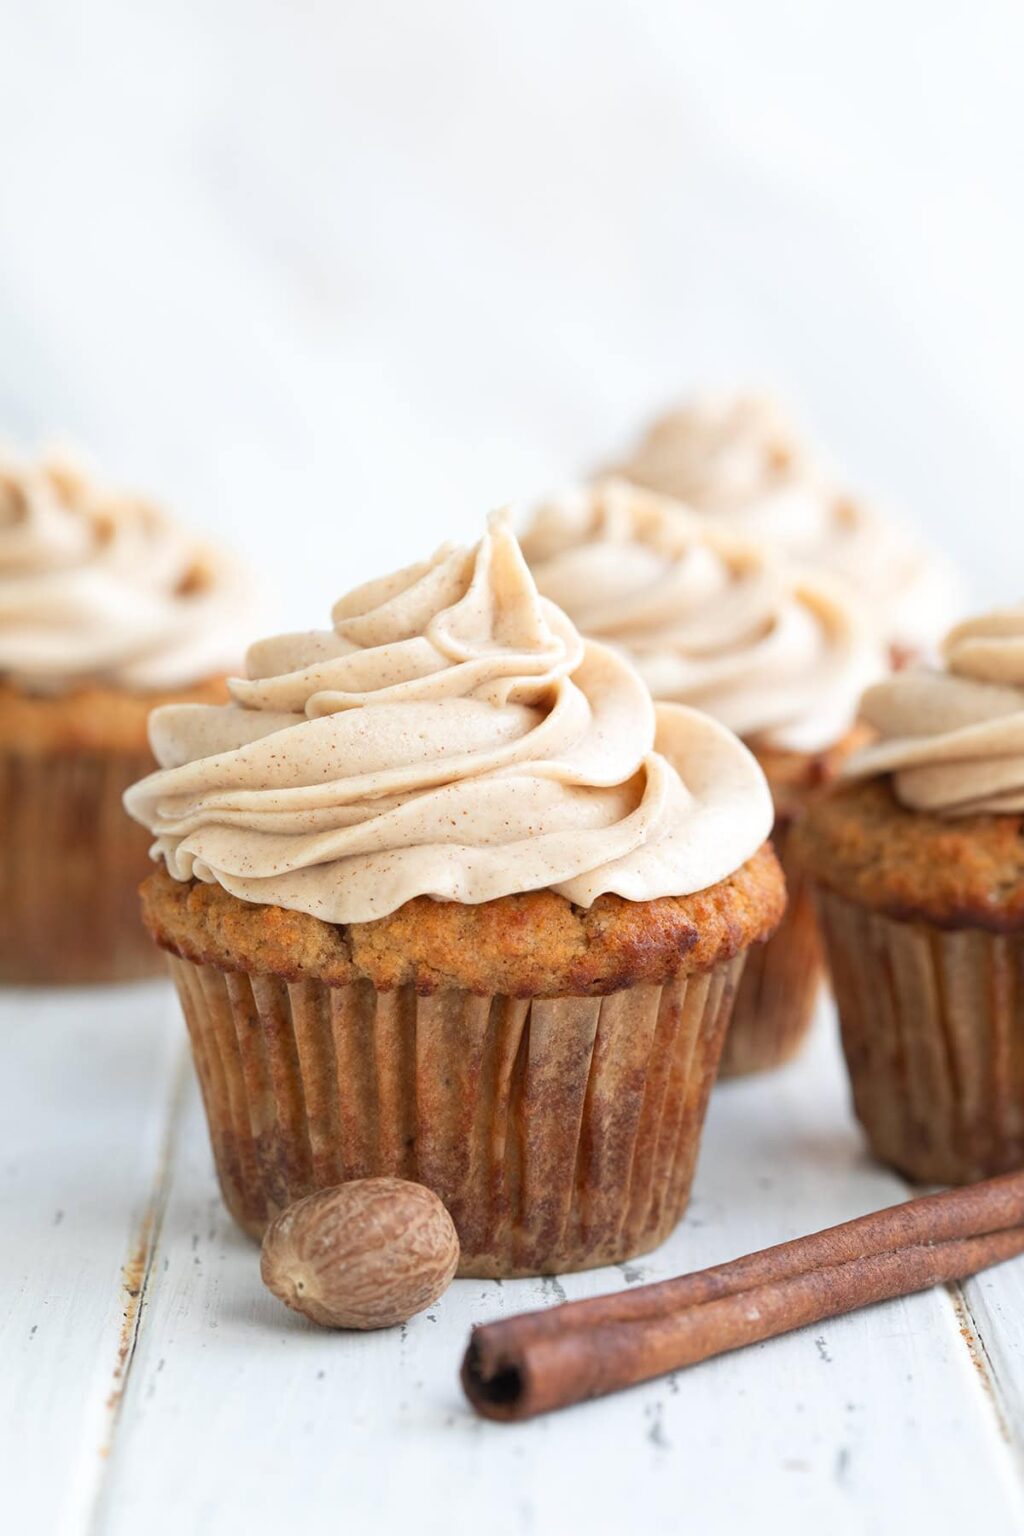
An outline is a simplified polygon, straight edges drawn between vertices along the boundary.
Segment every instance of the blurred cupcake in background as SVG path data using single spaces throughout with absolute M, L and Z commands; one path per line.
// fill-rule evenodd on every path
M 565 1271 L 625 1259 L 665 1239 L 686 1205 L 710 1089 L 744 957 L 776 928 L 785 902 L 782 874 L 767 842 L 773 811 L 765 778 L 749 751 L 720 723 L 689 709 L 653 703 L 639 675 L 619 653 L 581 637 L 569 618 L 538 595 L 509 525 L 497 518 L 475 548 L 444 546 L 431 558 L 361 587 L 335 604 L 331 628 L 257 643 L 225 706 L 158 709 L 150 726 L 160 770 L 129 790 L 126 806 L 153 834 L 162 865 L 142 887 L 146 922 L 171 962 L 187 1020 L 223 1193 L 234 1218 L 253 1235 L 295 1198 L 348 1179 L 388 1173 L 428 1184 L 449 1208 L 461 1241 L 460 1273 L 497 1276 Z
M 616 479 L 570 491 L 534 509 L 521 541 L 540 590 L 569 614 L 583 633 L 612 645 L 634 663 L 655 698 L 699 707 L 729 726 L 751 747 L 767 776 L 775 803 L 774 843 L 787 877 L 789 898 L 785 919 L 774 937 L 750 958 L 744 972 L 722 1061 L 723 1076 L 780 1066 L 798 1050 L 809 1025 L 823 972 L 811 894 L 788 854 L 791 830 L 812 791 L 833 777 L 844 757 L 859 740 L 857 705 L 863 687 L 886 670 L 883 650 L 872 625 L 851 593 L 823 573 L 803 571 L 759 545 L 721 530 L 670 500 Z
M 933 657 L 943 634 L 963 610 L 961 585 L 950 562 L 896 519 L 843 488 L 835 472 L 801 436 L 770 397 L 740 393 L 734 396 L 700 397 L 656 420 L 615 473 L 634 483 L 683 501 L 700 514 L 714 517 L 726 529 L 757 538 L 794 556 L 802 563 L 833 572 L 871 603 L 889 644 L 892 663 L 897 667 Z
M 816 883 L 855 1106 L 876 1156 L 912 1178 L 930 1183 L 961 1183 L 1024 1166 L 1024 611 L 1023 607 L 965 622 L 951 632 L 943 648 L 944 669 L 906 671 L 868 690 L 861 709 L 879 738 L 847 761 L 839 784 L 815 804 L 797 832 L 795 855 Z
M 0 458 L 0 856 L 0 981 L 11 983 L 110 981 L 146 976 L 159 970 L 137 912 L 137 886 L 149 867 L 147 835 L 124 816 L 121 800 L 125 788 L 153 765 L 145 730 L 153 704 L 175 700 L 209 701 L 224 695 L 223 673 L 241 657 L 248 604 L 246 583 L 229 558 L 181 531 L 151 504 L 133 495 L 107 491 L 62 459 L 23 462 Z

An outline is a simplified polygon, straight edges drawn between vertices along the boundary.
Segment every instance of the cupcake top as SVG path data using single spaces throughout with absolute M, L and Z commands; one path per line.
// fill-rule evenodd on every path
M 699 399 L 658 419 L 617 472 L 633 482 L 684 501 L 702 514 L 714 515 L 728 529 L 773 543 L 803 561 L 833 572 L 871 600 L 891 646 L 902 656 L 931 653 L 959 607 L 959 584 L 949 563 L 914 537 L 900 522 L 838 488 L 834 474 L 802 439 L 773 400 L 755 394 Z
M 996 611 L 958 625 L 949 633 L 942 647 L 943 670 L 908 670 L 868 690 L 861 707 L 865 720 L 877 730 L 880 740 L 851 757 L 843 773 L 849 779 L 865 779 L 888 775 L 897 800 L 906 808 L 944 817 L 1024 812 L 1024 606 L 1006 611 Z
M 743 745 L 718 723 L 688 709 L 654 707 L 638 674 L 612 649 L 583 640 L 568 617 L 538 594 L 509 525 L 498 517 L 472 550 L 445 545 L 432 558 L 359 588 L 334 606 L 332 629 L 270 639 L 249 649 L 246 679 L 231 681 L 229 706 L 168 705 L 151 716 L 151 744 L 162 769 L 128 790 L 126 808 L 155 835 L 154 851 L 175 879 L 214 882 L 243 900 L 280 906 L 334 923 L 359 923 L 390 914 L 418 895 L 468 905 L 547 888 L 585 909 L 606 892 L 637 902 L 701 891 L 733 873 L 754 854 L 771 830 L 772 806 L 764 776 Z
M 885 668 L 875 631 L 855 599 L 826 575 L 800 569 L 760 545 L 719 530 L 673 501 L 616 479 L 568 492 L 536 509 L 522 540 L 540 591 L 569 613 L 581 630 L 628 653 L 656 698 L 688 704 L 709 712 L 743 737 L 774 749 L 817 753 L 835 744 L 853 726 L 861 690 Z
M 0 678 L 29 692 L 58 693 L 91 684 L 144 693 L 197 683 L 225 670 L 238 657 L 248 604 L 245 583 L 226 557 L 177 528 L 161 511 L 136 496 L 100 489 L 75 468 L 54 459 L 24 465 L 0 458 Z
M 618 472 L 631 481 L 683 501 L 701 512 L 732 515 L 739 520 L 771 520 L 771 531 L 794 540 L 811 533 L 820 519 L 819 497 L 824 487 L 824 473 L 806 443 L 802 441 L 775 401 L 765 396 L 741 394 L 721 397 L 701 396 L 655 420 Z

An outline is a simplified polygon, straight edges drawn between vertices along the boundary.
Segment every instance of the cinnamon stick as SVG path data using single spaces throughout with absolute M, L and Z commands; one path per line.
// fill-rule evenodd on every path
M 518 1420 L 620 1389 L 710 1357 L 867 1305 L 968 1276 L 1024 1252 L 1024 1172 L 924 1197 L 677 1279 L 522 1315 L 474 1329 L 462 1366 L 462 1386 L 479 1413 L 496 1420 Z

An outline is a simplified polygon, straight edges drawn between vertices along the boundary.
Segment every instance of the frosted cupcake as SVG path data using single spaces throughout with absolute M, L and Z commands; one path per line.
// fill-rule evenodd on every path
M 857 1113 L 877 1156 L 916 1180 L 963 1183 L 1024 1165 L 1024 608 L 978 618 L 953 630 L 944 645 L 944 670 L 903 673 L 867 692 L 862 709 L 880 739 L 847 762 L 841 783 L 814 807 L 798 835 L 797 855 L 816 882 Z
M 795 1053 L 807 1032 L 822 977 L 822 961 L 811 896 L 788 854 L 790 831 L 811 792 L 829 779 L 856 739 L 857 705 L 862 688 L 885 668 L 874 630 L 850 594 L 820 573 L 800 572 L 759 546 L 720 531 L 672 502 L 621 481 L 607 481 L 557 497 L 535 510 L 522 543 L 540 590 L 569 614 L 583 633 L 613 646 L 632 660 L 655 698 L 704 709 L 739 734 L 754 751 L 771 784 L 775 803 L 774 843 L 786 873 L 789 896 L 786 916 L 775 937 L 751 958 L 744 973 L 720 1070 L 730 1076 L 780 1065 Z
M 440 1194 L 460 1231 L 463 1273 L 508 1276 L 609 1263 L 655 1246 L 676 1224 L 686 1204 L 707 1099 L 744 955 L 778 924 L 785 894 L 770 847 L 771 799 L 757 762 L 727 729 L 690 709 L 654 707 L 639 676 L 615 651 L 583 640 L 565 614 L 539 597 L 509 527 L 498 519 L 475 549 L 444 547 L 431 559 L 358 589 L 335 606 L 332 628 L 256 644 L 226 707 L 166 707 L 153 714 L 150 739 L 163 768 L 127 793 L 127 809 L 152 832 L 161 868 L 142 888 L 147 925 L 169 954 L 188 1023 L 223 1194 L 236 1220 L 253 1235 L 294 1198 L 343 1180 L 385 1173 L 424 1182 Z
M 136 889 L 148 867 L 146 834 L 125 819 L 120 801 L 126 787 L 153 766 L 145 735 L 149 710 L 161 701 L 223 697 L 222 673 L 241 650 L 239 618 L 246 611 L 238 580 L 223 557 L 178 530 L 148 502 L 99 489 L 77 471 L 56 460 L 25 464 L 0 459 L 0 851 L 0 982 L 112 981 L 149 975 L 159 968 L 138 917 Z
M 833 573 L 871 603 L 897 666 L 932 656 L 942 635 L 962 609 L 960 585 L 950 563 L 916 537 L 896 519 L 841 488 L 835 474 L 801 438 L 773 401 L 755 394 L 699 399 L 656 420 L 617 473 L 635 483 L 682 501 L 701 514 L 712 516 L 728 531 L 750 536 L 788 553 L 801 562 Z

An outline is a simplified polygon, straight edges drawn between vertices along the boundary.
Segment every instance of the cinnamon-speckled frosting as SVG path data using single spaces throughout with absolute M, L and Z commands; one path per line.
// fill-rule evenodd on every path
M 238 661 L 248 606 L 245 582 L 226 557 L 184 533 L 155 507 L 137 497 L 98 489 L 84 474 L 58 459 L 23 464 L 5 457 L 0 458 L 0 676 L 29 691 L 60 692 L 91 682 L 141 692 L 184 686 L 210 677 Z
M 890 774 L 897 799 L 909 808 L 947 816 L 1024 812 L 1024 607 L 984 615 L 953 628 L 943 646 L 945 670 L 908 670 L 869 690 L 863 701 L 863 716 L 879 733 L 880 741 L 852 756 L 844 771 L 851 779 Z
M 155 834 L 154 851 L 174 878 L 217 882 L 233 895 L 345 924 L 383 917 L 417 895 L 472 904 L 548 887 L 585 908 L 606 891 L 634 900 L 691 894 L 732 874 L 757 850 L 772 828 L 772 806 L 764 776 L 743 745 L 718 723 L 688 709 L 654 707 L 638 674 L 611 649 L 584 641 L 568 618 L 537 592 L 509 525 L 498 517 L 473 549 L 443 546 L 434 557 L 358 589 L 335 605 L 332 630 L 282 636 L 250 648 L 246 680 L 233 680 L 228 706 L 169 706 L 153 712 L 150 738 L 161 769 L 128 791 L 126 807 Z
M 657 420 L 617 472 L 635 483 L 686 502 L 698 512 L 713 515 L 729 530 L 758 538 L 785 550 L 803 562 L 829 570 L 870 598 L 888 640 L 902 653 L 931 653 L 960 607 L 960 585 L 950 564 L 895 519 L 839 489 L 834 474 L 801 439 L 774 401 L 756 394 L 699 399 Z
M 817 752 L 834 744 L 853 725 L 861 690 L 885 669 L 875 631 L 856 601 L 826 576 L 797 568 L 758 545 L 723 532 L 675 502 L 619 480 L 608 480 L 555 497 L 535 510 L 523 537 L 523 549 L 541 592 L 569 613 L 582 632 L 614 645 L 632 658 L 655 698 L 688 704 L 709 712 L 745 738 L 786 750 Z

